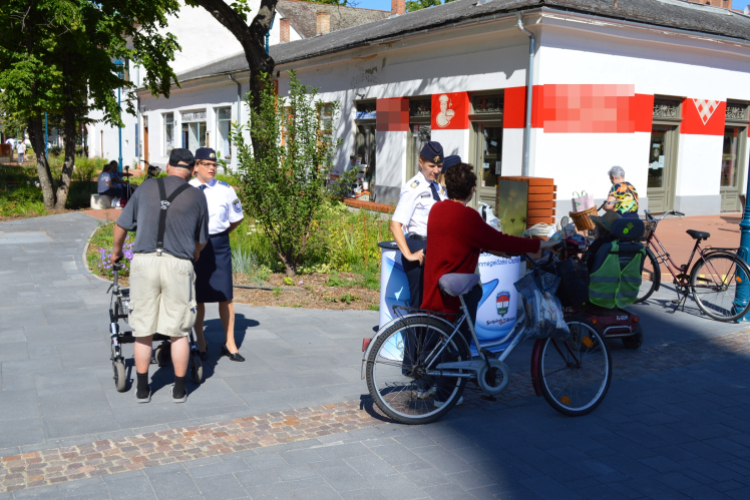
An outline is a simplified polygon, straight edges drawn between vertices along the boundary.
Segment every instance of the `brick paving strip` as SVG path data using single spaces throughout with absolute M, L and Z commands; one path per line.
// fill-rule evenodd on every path
M 222 455 L 263 447 L 317 438 L 384 424 L 382 416 L 369 414 L 359 401 L 350 401 L 243 418 L 95 442 L 88 444 L 0 457 L 0 492 L 8 492 L 52 484 Z M 706 361 L 726 356 L 750 352 L 749 332 L 743 331 L 712 339 L 704 339 L 643 350 L 619 350 L 614 361 L 614 375 L 617 380 Z M 528 397 L 534 394 L 529 375 L 517 373 L 512 376 L 509 386 L 494 403 L 480 397 L 480 392 L 471 390 L 467 392 L 466 403 L 462 408 L 483 407 Z

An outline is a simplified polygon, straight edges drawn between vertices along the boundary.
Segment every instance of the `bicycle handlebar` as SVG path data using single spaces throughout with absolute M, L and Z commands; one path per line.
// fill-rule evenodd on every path
M 674 210 L 670 210 L 664 213 L 660 218 L 655 218 L 648 210 L 644 210 L 647 220 L 660 222 L 672 214 L 677 218 L 681 218 L 686 217 L 686 214 L 682 212 Z

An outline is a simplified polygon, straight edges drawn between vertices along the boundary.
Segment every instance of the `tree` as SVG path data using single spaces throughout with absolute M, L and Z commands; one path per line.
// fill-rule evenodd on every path
M 46 210 L 60 210 L 64 208 L 74 167 L 76 139 L 80 124 L 85 121 L 90 109 L 101 109 L 104 113 L 104 121 L 112 125 L 122 125 L 121 112 L 114 92 L 119 87 L 132 92 L 133 84 L 117 77 L 114 60 L 131 60 L 144 67 L 146 75 L 144 83 L 154 94 L 169 95 L 171 85 L 176 78 L 169 64 L 179 47 L 173 34 L 160 35 L 157 30 L 167 25 L 167 15 L 177 13 L 180 7 L 178 0 L 3 0 L 0 4 L 0 86 L 4 91 L 2 99 L 4 110 L 24 120 L 34 150 L 39 153 L 44 150 L 43 117 L 45 111 L 62 115 L 65 159 L 59 180 L 54 182 L 47 160 L 43 154 L 37 154 L 37 168 Z M 136 114 L 130 103 L 128 112 Z
M 318 89 L 301 85 L 294 72 L 290 72 L 290 92 L 288 98 L 281 98 L 276 95 L 268 75 L 260 75 L 261 91 L 259 109 L 251 109 L 252 126 L 245 125 L 234 130 L 232 140 L 237 144 L 238 160 L 241 176 L 241 194 L 243 201 L 271 241 L 289 276 L 293 276 L 308 244 L 313 221 L 327 199 L 325 185 L 332 167 L 334 153 L 342 141 L 333 139 L 333 124 L 337 111 L 335 103 L 326 105 L 316 98 Z M 243 141 L 242 129 L 249 128 L 253 144 L 252 148 Z
M 443 0 L 445 1 L 437 0 L 407 0 L 405 3 L 407 13 L 435 6 L 441 5 L 444 3 L 448 3 L 454 0 Z

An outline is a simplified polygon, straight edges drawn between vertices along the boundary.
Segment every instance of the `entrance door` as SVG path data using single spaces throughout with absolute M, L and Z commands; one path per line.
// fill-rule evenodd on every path
M 145 164 L 149 165 L 148 160 L 149 162 L 149 137 L 148 122 L 148 118 L 144 116 L 144 121 L 143 144 L 143 156 Z
M 727 126 L 725 130 L 721 174 L 721 212 L 742 212 L 743 208 L 739 200 L 739 195 L 742 191 L 744 185 L 743 178 L 743 168 L 740 160 L 745 158 L 744 151 L 744 142 L 742 139 L 747 136 L 747 131 L 746 127 L 734 126 Z
M 356 161 L 364 171 L 365 181 L 367 181 L 371 200 L 375 201 L 376 169 L 376 148 L 375 123 L 362 123 L 357 125 L 356 146 Z
M 419 158 L 422 147 L 431 140 L 431 129 L 430 125 L 418 124 L 411 124 L 411 132 L 408 137 L 408 142 L 407 151 L 410 151 L 408 158 L 408 162 L 407 179 L 408 179 L 416 175 L 419 170 Z
M 182 148 L 188 148 L 189 140 L 188 124 L 183 122 L 182 127 Z
M 665 212 L 674 208 L 674 189 L 676 168 L 677 144 L 677 130 L 675 126 L 655 125 L 652 130 L 649 153 L 649 163 L 647 193 L 649 211 L 653 213 Z
M 502 123 L 477 123 L 475 127 L 476 138 L 475 145 L 475 165 L 478 185 L 475 203 L 480 202 L 487 203 L 495 212 L 496 202 L 497 177 L 502 175 Z

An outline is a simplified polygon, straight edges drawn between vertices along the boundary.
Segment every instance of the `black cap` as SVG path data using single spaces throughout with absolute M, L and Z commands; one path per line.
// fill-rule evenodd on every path
M 195 153 L 195 160 L 203 160 L 216 161 L 217 157 L 214 149 L 210 148 L 198 148 Z
M 434 141 L 428 141 L 423 147 L 420 153 L 420 155 L 423 159 L 433 163 L 442 163 L 444 159 L 443 154 L 443 149 L 442 145 L 438 142 Z
M 444 158 L 441 173 L 444 173 L 452 166 L 462 163 L 461 157 L 458 155 L 452 155 Z
M 183 148 L 175 148 L 171 150 L 169 161 L 169 165 L 176 167 L 189 168 L 193 168 L 195 161 L 193 154 L 187 149 Z M 180 161 L 188 164 L 188 167 L 184 165 L 179 165 Z

